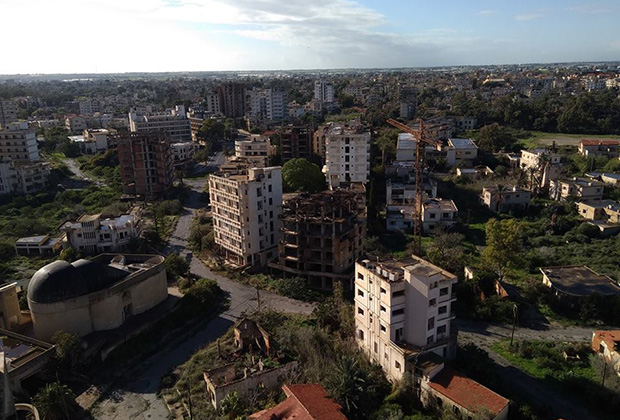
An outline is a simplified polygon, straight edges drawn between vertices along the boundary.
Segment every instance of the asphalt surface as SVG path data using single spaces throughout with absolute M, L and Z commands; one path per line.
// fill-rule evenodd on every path
M 534 403 L 552 413 L 558 418 L 586 420 L 597 420 L 597 417 L 584 407 L 575 401 L 568 395 L 563 394 L 561 390 L 551 386 L 541 380 L 531 377 L 494 351 L 490 348 L 496 341 L 510 339 L 512 332 L 512 325 L 505 325 L 489 324 L 477 321 L 461 320 L 455 320 L 455 324 L 458 328 L 459 342 L 463 344 L 472 343 L 486 351 L 491 359 L 499 366 L 500 376 L 508 382 L 507 386 Z M 515 328 L 514 340 L 544 340 L 567 341 L 590 341 L 592 336 L 592 329 L 574 326 L 565 327 L 555 324 L 549 324 L 538 329 L 524 328 Z
M 228 310 L 207 324 L 205 328 L 182 343 L 172 348 L 165 348 L 142 364 L 142 369 L 128 383 L 109 393 L 98 405 L 93 414 L 94 418 L 100 420 L 150 420 L 169 419 L 169 413 L 164 403 L 157 395 L 161 378 L 192 356 L 196 351 L 212 342 L 227 331 L 245 311 L 251 311 L 257 308 L 257 295 L 256 290 L 214 273 L 197 258 L 191 258 L 191 271 L 198 276 L 217 280 L 219 285 L 228 295 L 230 306 Z M 185 203 L 185 211 L 179 218 L 175 231 L 169 241 L 166 253 L 176 252 L 187 258 L 187 239 L 195 211 L 204 205 L 201 199 L 206 179 L 184 180 L 193 189 Z M 283 312 L 309 314 L 313 309 L 312 305 L 290 299 L 267 292 L 260 292 L 261 308 L 269 307 Z M 226 157 L 219 153 L 209 162 L 212 166 Z

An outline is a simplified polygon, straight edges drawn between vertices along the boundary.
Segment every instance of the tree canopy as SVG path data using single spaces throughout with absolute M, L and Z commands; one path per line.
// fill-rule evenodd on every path
M 486 225 L 486 243 L 487 245 L 482 254 L 484 262 L 496 272 L 500 280 L 502 280 L 508 268 L 517 264 L 520 258 L 520 254 L 523 250 L 522 229 L 521 223 L 515 219 L 500 220 L 494 219 L 490 219 Z
M 308 192 L 312 193 L 321 191 L 325 189 L 325 178 L 318 165 L 314 164 L 307 160 L 302 158 L 288 160 L 284 165 L 282 171 L 283 185 L 285 192 Z

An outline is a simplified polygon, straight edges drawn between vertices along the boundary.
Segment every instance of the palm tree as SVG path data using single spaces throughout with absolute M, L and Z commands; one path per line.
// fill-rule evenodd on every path
M 370 386 L 367 373 L 359 366 L 359 362 L 355 357 L 347 355 L 336 361 L 331 373 L 327 378 L 326 383 L 326 388 L 332 397 L 343 407 L 347 414 L 351 415 L 359 411 Z
M 77 411 L 75 401 L 76 396 L 69 387 L 58 382 L 48 384 L 35 395 L 32 401 L 33 405 L 38 409 L 41 420 L 72 420 Z
M 505 201 L 505 195 L 508 190 L 505 186 L 501 184 L 497 184 L 493 193 L 492 193 L 495 200 L 497 204 L 496 207 L 496 211 L 501 211 L 503 207 L 503 205 Z
M 540 181 L 536 188 L 536 189 L 540 188 L 544 188 L 547 186 L 549 174 L 549 169 L 551 162 L 551 157 L 546 153 L 544 153 L 539 156 L 538 163 L 538 173 L 540 177 Z

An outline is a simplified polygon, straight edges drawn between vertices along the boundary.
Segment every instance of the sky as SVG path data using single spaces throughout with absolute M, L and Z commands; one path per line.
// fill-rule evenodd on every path
M 522 0 L 517 1 L 455 0 L 0 0 L 2 52 L 0 56 L 0 74 L 49 73 L 86 73 L 302 69 L 407 67 L 620 60 L 620 1 Z

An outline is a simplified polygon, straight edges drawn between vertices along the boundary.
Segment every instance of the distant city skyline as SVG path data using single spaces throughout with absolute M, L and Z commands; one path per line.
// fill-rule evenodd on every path
M 346 68 L 386 68 L 592 61 L 616 61 L 620 59 L 620 33 L 615 29 L 620 18 L 620 4 L 608 1 L 525 0 L 508 4 L 483 0 L 445 0 L 440 2 L 385 0 L 315 0 L 311 2 L 296 0 L 59 0 L 52 2 L 40 0 L 0 0 L 4 16 L 0 31 L 6 45 L 0 65 L 0 74 L 53 73 L 93 73 L 276 70 Z

